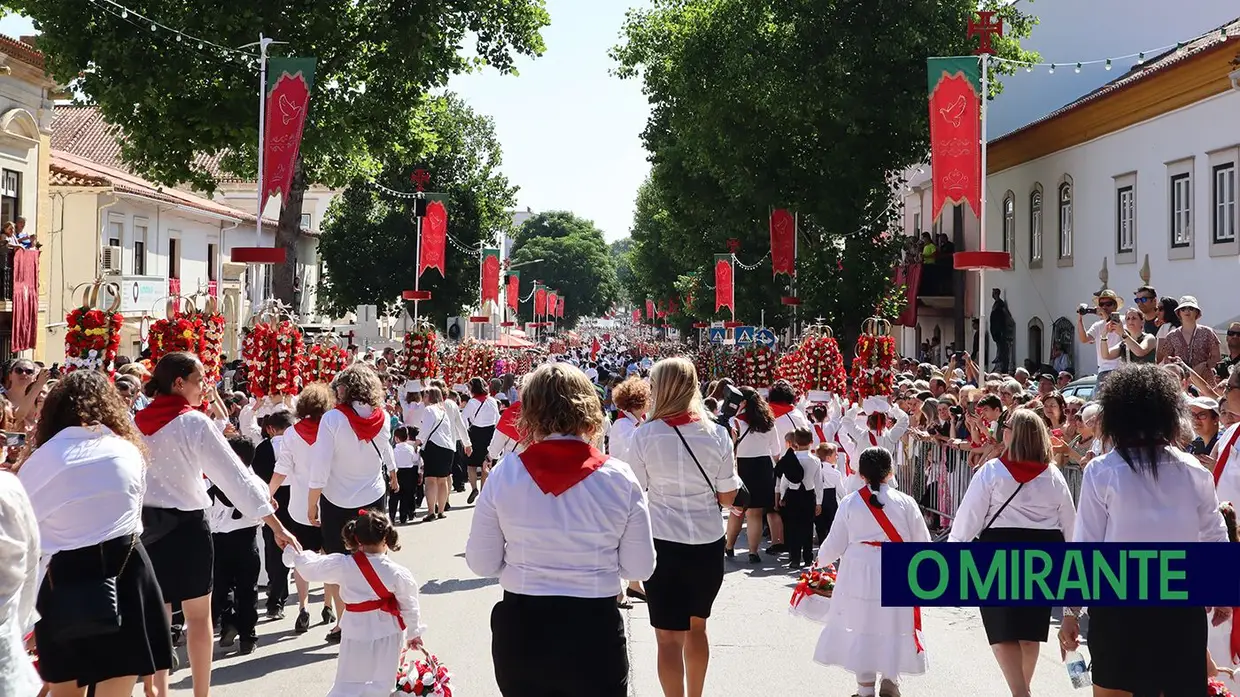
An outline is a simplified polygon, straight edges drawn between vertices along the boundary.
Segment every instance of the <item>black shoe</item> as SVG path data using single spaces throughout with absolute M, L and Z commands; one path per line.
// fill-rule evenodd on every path
M 281 607 L 269 607 L 267 610 L 265 615 L 268 620 L 275 620 L 284 619 L 285 615 L 284 607 L 280 606 Z
M 625 591 L 625 595 L 628 597 L 640 600 L 643 602 L 648 602 L 646 594 L 641 590 L 628 587 Z
M 328 632 L 325 639 L 328 644 L 339 644 L 341 641 L 341 630 L 338 628 Z
M 479 494 L 478 490 L 472 490 L 467 499 L 467 504 L 473 504 L 476 500 Z
M 450 511 L 452 508 L 450 503 L 445 503 L 444 507 L 442 510 L 441 515 L 443 511 L 444 512 Z
M 787 545 L 783 543 L 776 543 L 769 546 L 765 551 L 767 554 L 774 555 L 778 555 L 787 552 Z
M 724 554 L 726 558 L 730 559 L 734 558 L 735 553 L 733 549 L 729 548 L 725 548 Z
M 762 559 L 758 554 L 754 553 L 749 553 L 748 558 L 749 563 L 753 564 L 757 564 L 761 563 Z
M 428 513 L 423 519 L 423 523 L 430 522 L 436 520 L 436 514 L 432 513 Z
M 445 513 L 441 512 L 442 513 L 439 513 L 437 517 L 438 519 L 442 519 L 446 518 L 446 517 Z
M 238 652 L 239 655 L 248 655 L 253 653 L 257 642 L 257 638 L 251 638 L 249 639 L 241 639 Z
M 465 491 L 465 487 L 463 485 L 458 487 L 454 487 L 454 492 L 457 493 L 462 493 Z
M 329 624 L 334 622 L 336 618 L 335 614 L 331 608 L 325 606 L 321 612 L 322 620 L 324 624 Z
M 233 646 L 239 634 L 237 629 L 231 625 L 226 624 L 221 629 L 219 641 L 219 646 L 226 648 Z
M 184 646 L 185 640 L 184 625 L 171 625 L 171 634 L 173 646 L 178 647 Z
M 299 612 L 298 616 L 295 622 L 295 633 L 299 634 L 306 633 L 308 630 L 310 622 L 310 616 L 307 610 L 303 608 Z

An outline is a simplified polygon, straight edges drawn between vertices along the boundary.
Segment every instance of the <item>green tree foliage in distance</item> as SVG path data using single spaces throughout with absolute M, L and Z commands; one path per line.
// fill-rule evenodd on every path
M 354 0 L 288 0 L 276 3 L 247 0 L 125 0 L 129 8 L 160 23 L 223 46 L 236 47 L 256 41 L 260 32 L 287 44 L 273 46 L 271 55 L 315 57 L 318 61 L 298 171 L 291 191 L 283 198 L 276 243 L 289 250 L 287 262 L 274 268 L 273 292 L 284 301 L 292 300 L 297 234 L 304 190 L 310 181 L 334 187 L 380 172 L 382 158 L 408 129 L 407 120 L 431 89 L 444 87 L 451 76 L 484 66 L 512 73 L 516 55 L 539 56 L 544 49 L 540 32 L 550 22 L 542 0 L 461 0 L 457 2 L 358 2 Z M 199 163 L 201 157 L 226 154 L 223 164 L 232 175 L 257 176 L 258 64 L 186 39 L 179 41 L 130 14 L 126 19 L 90 0 L 2 0 L 0 8 L 32 17 L 41 35 L 38 42 L 53 76 L 98 106 L 105 117 L 125 132 L 123 158 L 141 175 L 167 186 L 188 183 L 206 192 L 214 188 L 215 180 Z
M 566 297 L 564 317 L 560 326 L 572 327 L 580 317 L 599 317 L 620 300 L 621 291 L 611 250 L 604 240 L 602 232 L 591 222 L 566 211 L 553 211 L 537 214 L 525 221 L 515 233 L 511 259 L 513 265 L 526 264 L 517 269 L 520 273 L 520 298 L 530 298 L 520 305 L 519 315 L 522 322 L 531 321 L 533 306 L 532 293 L 535 281 L 541 281 L 545 286 L 561 293 Z M 525 264 L 539 258 L 542 262 Z
M 769 250 L 769 212 L 774 208 L 792 209 L 799 217 L 797 288 L 802 321 L 821 315 L 839 327 L 855 327 L 892 293 L 892 269 L 899 256 L 900 172 L 926 159 L 929 147 L 925 60 L 931 56 L 972 55 L 978 40 L 967 38 L 967 23 L 978 4 L 973 0 L 654 0 L 652 8 L 629 12 L 620 46 L 613 48 L 618 77 L 640 79 L 653 111 L 642 136 L 652 163 L 651 175 L 639 194 L 632 236 L 633 296 L 659 298 L 692 288 L 693 306 L 672 320 L 683 326 L 695 319 L 728 319 L 727 312 L 714 313 L 713 254 L 726 253 L 728 240 L 738 240 L 737 259 L 752 266 Z M 784 327 L 792 320 L 793 308 L 779 304 L 790 289 L 788 276 L 772 277 L 769 257 L 752 271 L 736 269 L 737 320 L 756 322 L 764 309 L 768 326 Z M 1019 60 L 1037 59 L 1018 45 L 1037 21 L 1009 4 L 987 0 L 1005 21 L 1005 37 L 993 40 L 1001 57 Z
M 634 245 L 632 237 L 627 237 L 611 243 L 610 250 L 616 270 L 617 280 L 620 285 L 622 301 L 632 305 L 638 301 L 629 294 L 629 289 L 633 286 L 634 280 L 630 257 L 631 251 Z
M 411 190 L 410 173 L 422 167 L 432 175 L 426 189 L 440 194 L 448 214 L 447 232 L 468 250 L 496 245 L 500 235 L 511 229 L 516 190 L 500 172 L 502 153 L 491 119 L 474 113 L 456 94 L 428 100 L 405 120 L 401 136 L 394 135 L 388 153 L 381 158 L 379 182 L 395 190 Z M 413 201 L 389 196 L 360 178 L 352 182 L 330 208 L 321 230 L 320 252 L 327 264 L 327 277 L 319 293 L 320 310 L 340 315 L 362 304 L 384 305 L 414 286 L 417 233 L 413 217 Z M 446 244 L 446 278 L 436 269 L 428 269 L 421 279 L 421 289 L 432 291 L 432 300 L 419 303 L 419 313 L 443 328 L 445 320 L 478 303 L 480 258 Z

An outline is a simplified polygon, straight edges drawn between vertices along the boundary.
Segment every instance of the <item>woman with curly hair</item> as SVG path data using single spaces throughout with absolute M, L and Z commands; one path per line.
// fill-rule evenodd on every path
M 1180 424 L 1185 405 L 1176 379 L 1155 364 L 1127 364 L 1110 373 L 1101 390 L 1101 430 L 1114 446 L 1111 451 L 1091 460 L 1082 477 L 1074 542 L 1168 543 L 1227 542 L 1228 537 L 1215 492 L 1213 476 L 1196 459 L 1172 446 L 1180 434 Z M 1207 687 L 1206 665 L 1200 658 L 1206 652 L 1209 618 L 1204 607 L 1090 607 L 1089 647 L 1092 655 L 1095 695 L 1099 688 L 1120 693 L 1202 694 Z M 1062 651 L 1075 650 L 1078 644 L 1080 608 L 1066 608 L 1059 635 Z M 1214 608 L 1213 624 L 1221 624 L 1231 616 L 1231 608 Z
M 92 683 L 99 697 L 129 695 L 139 677 L 170 669 L 173 661 L 169 619 L 150 558 L 141 539 L 146 447 L 129 416 L 127 405 L 105 376 L 95 371 L 76 371 L 57 384 L 47 397 L 32 444 L 36 448 L 17 473 L 31 501 L 39 527 L 41 554 L 47 561 L 36 603 L 41 620 L 34 626 L 40 661 L 39 670 L 54 696 L 83 695 Z M 80 618 L 63 606 L 55 581 L 91 582 L 115 577 L 120 629 L 100 634 L 81 633 Z M 209 659 L 210 626 L 207 630 Z
M 378 375 L 364 363 L 357 363 L 337 375 L 333 383 L 337 407 L 321 415 L 317 436 L 309 454 L 309 485 L 307 514 L 311 524 L 320 526 L 324 554 L 344 554 L 348 551 L 341 533 L 348 522 L 359 517 L 361 510 L 385 511 L 387 486 L 383 476 L 384 469 L 393 474 L 396 470 L 389 421 L 384 408 L 384 391 Z M 341 607 L 338 586 L 330 585 L 325 587 L 334 607 Z M 338 617 L 337 624 L 327 635 L 328 643 L 340 643 L 340 630 Z

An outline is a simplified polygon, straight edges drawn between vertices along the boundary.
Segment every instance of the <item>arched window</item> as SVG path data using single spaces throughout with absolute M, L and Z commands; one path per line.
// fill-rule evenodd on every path
M 1059 187 L 1058 195 L 1059 213 L 1058 217 L 1059 231 L 1059 242 L 1058 255 L 1060 259 L 1067 259 L 1072 257 L 1073 249 L 1073 219 L 1072 196 L 1072 181 L 1066 180 Z
M 1039 368 L 1044 364 L 1043 347 L 1043 324 L 1041 320 L 1035 317 L 1028 322 L 1028 358 L 1034 366 Z
M 1008 190 L 1003 200 L 1003 231 L 1002 250 L 1010 254 L 1014 253 L 1015 241 L 1015 201 L 1014 194 Z
M 1074 322 L 1064 317 L 1060 317 L 1053 322 L 1052 333 L 1052 347 L 1051 364 L 1055 365 L 1056 355 L 1056 349 L 1066 355 L 1066 360 L 1061 364 L 1065 367 L 1054 366 L 1058 370 L 1063 369 L 1074 373 L 1076 332 Z
M 1043 253 L 1043 196 L 1041 184 L 1036 184 L 1030 195 L 1030 241 L 1029 256 L 1031 265 L 1041 265 Z

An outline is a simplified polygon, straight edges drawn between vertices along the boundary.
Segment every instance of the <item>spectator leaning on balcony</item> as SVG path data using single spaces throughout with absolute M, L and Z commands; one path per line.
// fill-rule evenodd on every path
M 1210 327 L 1198 325 L 1202 314 L 1195 296 L 1181 296 L 1175 312 L 1180 321 L 1180 326 L 1170 331 L 1164 340 L 1159 342 L 1157 352 L 1159 362 L 1166 362 L 1171 358 L 1179 358 L 1199 375 L 1204 376 L 1212 374 L 1214 366 L 1220 361 L 1221 352 L 1219 339 Z

